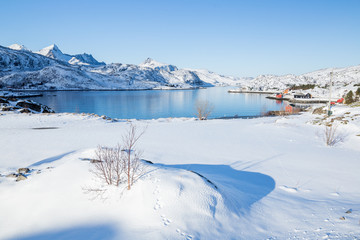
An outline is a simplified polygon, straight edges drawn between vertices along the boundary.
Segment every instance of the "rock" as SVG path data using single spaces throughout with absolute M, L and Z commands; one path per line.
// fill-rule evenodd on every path
M 9 104 L 9 101 L 3 98 L 0 98 L 0 103 L 7 104 Z
M 321 115 L 322 114 L 326 114 L 327 111 L 324 109 L 322 108 L 324 107 L 321 107 L 314 109 L 315 110 L 311 113 L 313 114 L 317 114 Z
M 90 159 L 90 163 L 99 163 L 103 161 L 95 159 Z
M 16 103 L 16 107 L 20 108 L 20 107 L 25 109 L 32 110 L 39 113 L 55 113 L 52 109 L 46 106 L 39 103 L 34 102 L 30 100 L 21 100 Z
M 342 220 L 345 220 L 345 217 L 343 216 L 338 219 Z
M 42 105 L 42 113 L 54 113 L 56 112 L 47 106 L 43 105 Z
M 350 209 L 345 212 L 347 214 L 348 214 L 352 213 L 352 209 Z
M 25 180 L 28 178 L 26 176 L 20 173 L 17 178 L 16 181 L 20 181 Z
M 6 175 L 6 177 L 17 178 L 18 176 L 19 175 L 15 173 L 11 173 L 11 174 Z
M 31 111 L 27 108 L 22 108 L 24 109 L 20 109 L 19 112 L 22 113 L 31 113 Z
M 143 159 L 143 161 L 149 164 L 153 164 L 153 162 L 152 161 Z
M 22 100 L 17 102 L 16 106 L 24 108 L 27 108 L 33 110 L 37 112 L 41 112 L 42 109 L 40 104 L 26 100 Z
M 21 174 L 30 172 L 30 169 L 28 168 L 20 168 L 16 171 Z
M 11 106 L 5 106 L 4 108 L 3 106 L 1 110 L 4 111 L 13 111 L 17 108 L 15 108 Z

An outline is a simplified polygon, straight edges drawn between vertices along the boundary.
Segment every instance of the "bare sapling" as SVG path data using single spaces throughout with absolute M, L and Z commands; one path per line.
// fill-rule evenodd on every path
M 344 139 L 344 137 L 340 134 L 339 133 L 337 129 L 338 126 L 336 125 L 330 124 L 332 125 L 326 125 L 324 131 L 324 140 L 327 146 L 333 146 L 338 143 L 343 141 Z
M 208 101 L 197 101 L 195 105 L 196 110 L 196 114 L 199 120 L 206 120 L 210 114 L 211 114 L 214 108 L 214 106 Z
M 127 180 L 127 189 L 130 190 L 132 185 L 137 179 L 139 177 L 143 174 L 143 168 L 142 164 L 140 160 L 141 153 L 137 150 L 136 146 L 139 140 L 143 134 L 144 134 L 145 130 L 139 131 L 136 126 L 131 124 L 128 130 L 123 136 L 122 138 L 123 142 L 123 152 L 125 152 L 125 154 L 123 158 L 124 160 L 124 168 Z

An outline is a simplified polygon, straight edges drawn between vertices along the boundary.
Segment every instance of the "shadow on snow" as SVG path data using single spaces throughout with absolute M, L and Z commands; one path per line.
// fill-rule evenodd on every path
M 184 169 L 193 172 L 201 177 L 211 185 L 216 188 L 219 193 L 224 197 L 225 204 L 229 207 L 231 206 L 238 211 L 248 210 L 251 206 L 251 205 L 260 200 L 274 190 L 275 186 L 275 182 L 273 178 L 267 175 L 255 172 L 248 172 L 234 169 L 228 165 L 210 165 L 196 164 L 174 165 L 155 164 L 155 165 L 166 167 Z
M 76 151 L 72 151 L 62 154 L 52 157 L 39 161 L 30 165 L 29 167 L 33 167 L 41 165 L 47 163 L 51 163 L 55 161 L 59 160 L 64 157 L 75 152 Z
M 90 226 L 81 226 L 75 227 L 59 230 L 49 231 L 28 236 L 12 238 L 14 240 L 49 240 L 49 239 L 53 240 L 76 239 L 96 240 L 101 239 L 115 239 L 116 235 L 115 229 L 109 225 L 94 225 Z

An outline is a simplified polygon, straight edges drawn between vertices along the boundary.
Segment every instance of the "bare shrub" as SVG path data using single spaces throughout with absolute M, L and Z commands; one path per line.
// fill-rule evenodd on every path
M 214 106 L 208 101 L 197 101 L 195 105 L 196 110 L 196 114 L 199 120 L 206 120 L 210 114 L 211 114 L 214 108 Z
M 344 140 L 344 136 L 340 134 L 339 133 L 337 129 L 338 127 L 339 126 L 335 125 L 329 124 L 331 125 L 326 125 L 324 131 L 324 140 L 327 146 L 333 146 L 340 142 L 341 142 Z
M 124 169 L 123 164 L 123 158 L 120 144 L 115 147 L 116 148 L 111 148 L 98 146 L 96 152 L 96 156 L 97 160 L 94 164 L 94 168 L 93 173 L 99 178 L 105 181 L 109 185 L 113 185 L 118 186 L 122 182 Z
M 126 133 L 122 137 L 122 143 L 113 148 L 99 146 L 96 151 L 96 161 L 93 161 L 94 168 L 92 170 L 96 177 L 104 181 L 107 185 L 111 185 L 118 186 L 123 183 L 127 183 L 127 189 L 130 190 L 135 181 L 144 173 L 145 168 L 140 159 L 141 153 L 138 149 L 136 145 L 142 135 L 144 134 L 145 130 L 139 131 L 136 126 L 131 124 L 129 128 Z

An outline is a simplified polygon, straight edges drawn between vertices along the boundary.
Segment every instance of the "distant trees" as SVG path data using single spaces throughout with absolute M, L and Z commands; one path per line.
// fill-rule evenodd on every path
M 354 99 L 354 95 L 352 91 L 350 91 L 346 94 L 345 98 L 345 102 L 346 104 L 350 104 L 354 102 L 355 101 Z
M 358 96 L 360 96 L 360 86 L 358 89 L 357 87 L 356 94 Z
M 212 112 L 214 108 L 214 106 L 208 101 L 197 101 L 195 105 L 196 113 L 197 116 L 199 120 L 206 120 L 208 117 Z
M 295 90 L 305 90 L 314 89 L 316 85 L 314 84 L 303 84 L 301 85 L 294 85 L 290 86 L 290 89 Z
M 141 152 L 137 149 L 136 145 L 138 141 L 141 137 L 144 134 L 145 130 L 139 131 L 135 125 L 131 125 L 127 131 L 122 137 L 122 143 L 113 148 L 99 146 L 96 151 L 96 159 L 93 160 L 94 167 L 92 171 L 96 176 L 107 184 L 110 185 L 118 186 L 122 183 L 126 183 L 128 191 L 135 182 L 144 172 L 144 167 L 140 160 Z

